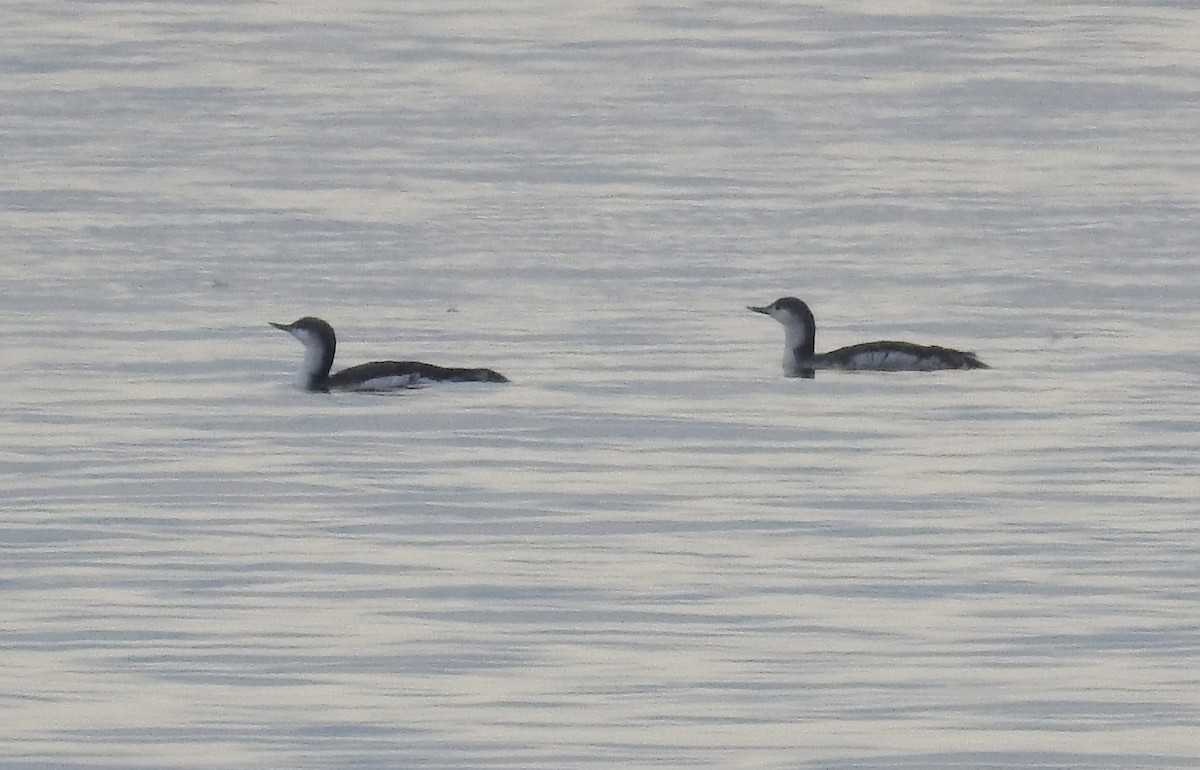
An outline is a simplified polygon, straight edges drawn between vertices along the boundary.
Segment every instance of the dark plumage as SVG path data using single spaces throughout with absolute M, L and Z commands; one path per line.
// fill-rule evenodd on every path
M 334 390 L 363 390 L 378 391 L 417 387 L 424 381 L 445 381 L 460 382 L 471 381 L 505 383 L 510 380 L 492 369 L 444 367 L 416 361 L 378 361 L 358 365 L 330 374 L 336 350 L 336 336 L 331 325 L 319 318 L 309 316 L 301 318 L 289 324 L 269 323 L 272 327 L 287 332 L 302 342 L 305 348 L 305 359 L 301 374 L 301 383 L 307 390 L 319 392 Z
M 815 352 L 816 326 L 814 316 L 806 303 L 794 297 L 783 297 L 764 307 L 747 307 L 752 311 L 771 316 L 785 327 L 785 351 L 783 365 L 785 376 L 800 377 L 812 377 L 816 369 L 870 370 L 881 371 L 926 371 L 952 369 L 989 369 L 975 354 L 938 346 L 913 344 L 908 342 L 884 341 L 862 343 L 819 354 Z

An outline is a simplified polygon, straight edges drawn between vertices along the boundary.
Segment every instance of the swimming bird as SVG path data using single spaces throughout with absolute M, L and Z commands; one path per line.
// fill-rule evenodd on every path
M 387 391 L 421 386 L 424 381 L 472 381 L 506 383 L 508 379 L 494 370 L 483 368 L 450 368 L 414 361 L 378 361 L 358 365 L 330 374 L 336 349 L 336 337 L 332 326 L 320 318 L 305 316 L 289 324 L 270 322 L 271 327 L 290 333 L 304 345 L 305 355 L 299 378 L 299 384 L 307 390 L 316 392 L 343 391 Z
M 814 316 L 806 303 L 794 297 L 783 297 L 766 306 L 760 307 L 748 306 L 749 310 L 770 316 L 783 325 L 785 332 L 785 347 L 783 366 L 785 376 L 812 378 L 816 369 L 895 371 L 926 371 L 952 369 L 989 369 L 975 354 L 938 346 L 919 345 L 907 342 L 881 341 L 862 343 L 819 354 L 815 353 L 815 338 L 816 328 Z

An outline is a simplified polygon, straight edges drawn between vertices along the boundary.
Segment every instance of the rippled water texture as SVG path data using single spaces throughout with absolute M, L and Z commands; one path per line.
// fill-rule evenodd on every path
M 1185 3 L 472 3 L 368 1 L 344 3 L 8 3 L 1 8 L 0 310 L 4 387 L 0 389 L 0 763 L 6 768 L 772 767 L 777 768 L 1195 768 L 1200 761 L 1200 542 L 1197 521 L 1200 147 L 1200 12 Z M 925 374 L 820 373 L 813 381 L 780 377 L 781 327 L 744 307 L 801 296 L 817 313 L 819 350 L 879 338 L 974 349 L 992 370 Z M 302 349 L 266 324 L 312 314 L 338 328 L 342 366 L 387 357 L 496 368 L 513 384 L 442 386 L 390 396 L 304 394 L 292 384 Z

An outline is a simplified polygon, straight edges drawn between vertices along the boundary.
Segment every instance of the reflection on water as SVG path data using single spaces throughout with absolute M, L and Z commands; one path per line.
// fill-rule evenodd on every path
M 5 330 L 2 473 L 4 754 L 9 767 L 788 766 L 1189 768 L 1195 765 L 1198 551 L 1195 515 L 1197 325 L 1194 11 L 1182 6 L 926 7 L 786 5 L 497 7 L 359 2 L 348 7 L 108 3 L 59 14 L 49 5 L 7 6 L 0 213 Z M 778 377 L 778 332 L 744 311 L 746 303 L 793 292 L 819 308 L 825 349 L 867 339 L 926 339 L 979 353 L 992 371 Z M 494 365 L 514 383 L 431 388 L 388 398 L 300 393 L 291 385 L 297 352 L 266 321 L 317 313 L 345 332 L 339 365 L 392 357 Z

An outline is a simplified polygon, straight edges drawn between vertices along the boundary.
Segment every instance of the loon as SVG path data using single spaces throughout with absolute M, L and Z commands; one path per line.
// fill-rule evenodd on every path
M 483 368 L 450 368 L 414 361 L 379 361 L 358 365 L 330 374 L 336 348 L 336 337 L 332 326 L 320 318 L 305 316 L 289 324 L 270 322 L 271 327 L 290 333 L 305 346 L 305 355 L 299 381 L 306 390 L 315 392 L 344 391 L 384 391 L 420 387 L 423 381 L 473 381 L 506 383 L 508 379 L 494 370 Z
M 812 378 L 816 369 L 895 371 L 926 371 L 952 369 L 989 369 L 975 354 L 938 346 L 926 346 L 906 342 L 884 341 L 862 343 L 819 354 L 815 353 L 815 319 L 807 303 L 793 297 L 783 297 L 766 306 L 760 307 L 747 306 L 749 310 L 770 316 L 783 325 L 785 330 L 785 350 L 783 368 L 785 376 Z

